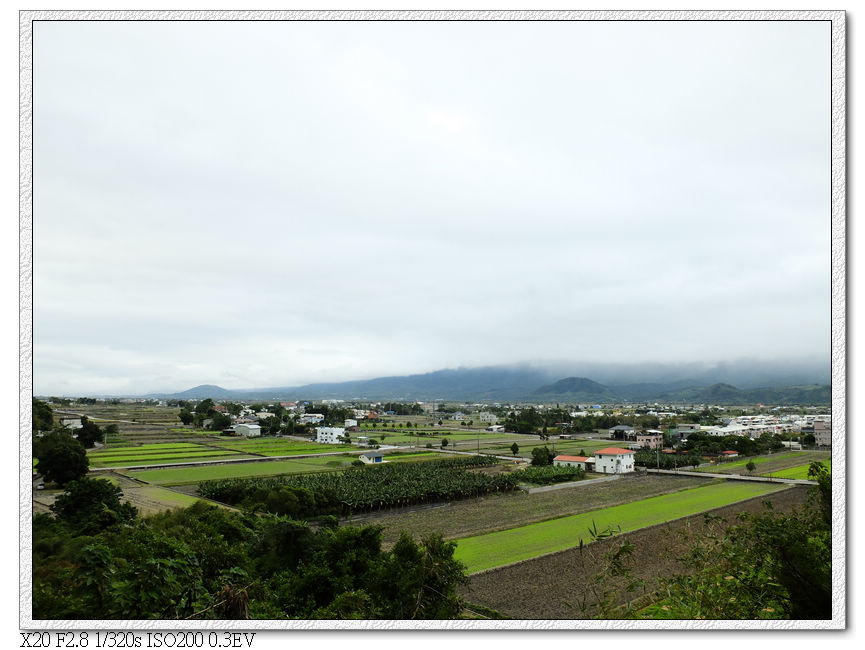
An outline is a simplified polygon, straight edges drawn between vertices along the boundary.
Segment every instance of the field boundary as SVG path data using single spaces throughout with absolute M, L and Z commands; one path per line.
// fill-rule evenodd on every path
M 579 487 L 596 483 L 605 482 L 621 479 L 624 475 L 620 474 L 605 476 L 577 481 L 573 481 L 544 486 L 531 487 L 526 487 L 520 486 L 521 489 L 531 494 L 556 490 L 574 487 Z
M 345 450 L 347 451 L 324 452 L 313 454 L 307 454 L 283 456 L 263 456 L 252 458 L 185 462 L 143 465 L 125 466 L 115 466 L 100 468 L 91 468 L 91 471 L 104 471 L 113 469 L 134 470 L 160 469 L 178 467 L 189 467 L 194 466 L 261 462 L 274 461 L 280 461 L 307 458 L 313 458 L 342 455 L 347 454 L 355 454 L 360 455 L 367 450 Z
M 651 469 L 647 469 L 647 473 L 680 475 L 696 477 L 703 476 L 714 478 L 719 478 L 729 480 L 735 480 L 749 482 L 765 482 L 795 485 L 818 485 L 816 481 L 804 479 L 790 479 L 761 476 L 748 476 L 737 474 L 733 474 L 669 470 Z

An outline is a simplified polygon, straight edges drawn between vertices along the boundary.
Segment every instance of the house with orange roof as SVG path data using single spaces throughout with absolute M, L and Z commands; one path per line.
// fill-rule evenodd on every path
M 609 447 L 594 452 L 595 464 L 595 471 L 600 473 L 617 474 L 629 473 L 634 471 L 634 464 L 635 452 L 631 450 L 614 447 Z
M 590 466 L 594 466 L 595 459 L 591 457 L 566 455 L 560 454 L 553 459 L 553 466 L 573 466 L 580 467 L 584 470 L 591 470 Z

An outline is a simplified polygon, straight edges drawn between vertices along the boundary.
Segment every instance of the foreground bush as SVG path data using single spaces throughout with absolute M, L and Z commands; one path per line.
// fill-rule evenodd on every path
M 390 551 L 381 550 L 381 527 L 340 527 L 330 520 L 314 531 L 307 524 L 280 517 L 262 517 L 240 514 L 199 502 L 190 508 L 119 522 L 95 534 L 83 535 L 62 520 L 39 514 L 34 519 L 33 586 L 33 619 L 305 619 L 338 618 L 387 619 L 455 618 L 463 607 L 455 588 L 466 583 L 465 567 L 453 558 L 455 544 L 434 535 L 417 542 L 405 533 Z

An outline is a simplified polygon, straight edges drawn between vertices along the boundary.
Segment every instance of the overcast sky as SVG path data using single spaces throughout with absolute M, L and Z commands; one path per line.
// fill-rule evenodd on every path
M 39 22 L 34 29 L 34 390 L 36 394 L 124 393 L 183 389 L 205 382 L 232 388 L 291 385 L 522 361 L 712 361 L 742 358 L 830 360 L 830 28 L 828 22 L 273 22 Z

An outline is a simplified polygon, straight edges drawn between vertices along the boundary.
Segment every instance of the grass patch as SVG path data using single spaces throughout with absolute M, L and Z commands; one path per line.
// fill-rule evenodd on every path
M 579 540 L 590 541 L 588 530 L 594 523 L 598 529 L 620 526 L 622 532 L 632 531 L 783 489 L 784 487 L 767 483 L 746 482 L 715 483 L 670 494 L 652 497 L 609 508 L 568 516 L 511 529 L 458 540 L 455 557 L 466 564 L 471 573 L 578 546 Z

